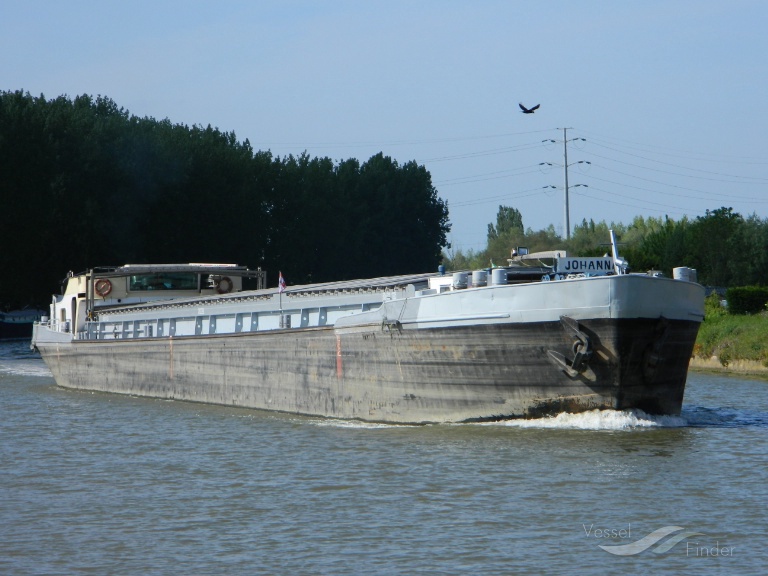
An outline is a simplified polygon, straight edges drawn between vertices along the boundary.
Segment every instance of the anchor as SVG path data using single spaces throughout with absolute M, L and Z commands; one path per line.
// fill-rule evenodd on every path
M 569 360 L 561 353 L 551 350 L 547 351 L 549 359 L 559 368 L 572 378 L 577 376 L 585 371 L 593 353 L 591 342 L 589 336 L 580 330 L 579 322 L 567 316 L 561 316 L 560 321 L 566 333 L 574 338 L 572 347 L 574 354 L 573 360 Z
M 402 323 L 398 320 L 393 320 L 383 319 L 381 324 L 381 328 L 382 332 L 387 332 L 391 334 L 395 332 L 402 333 Z

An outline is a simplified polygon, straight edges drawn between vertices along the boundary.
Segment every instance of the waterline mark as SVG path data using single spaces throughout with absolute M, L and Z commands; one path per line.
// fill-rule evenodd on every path
M 720 557 L 733 556 L 735 549 L 731 546 L 721 546 L 719 541 L 715 541 L 714 545 L 701 544 L 693 539 L 698 536 L 706 536 L 702 533 L 688 530 L 681 526 L 665 526 L 651 532 L 640 539 L 624 544 L 598 544 L 599 548 L 610 554 L 618 556 L 632 556 L 640 554 L 650 549 L 654 554 L 663 554 L 668 552 L 680 543 L 685 542 L 685 555 L 692 557 Z M 618 540 L 629 540 L 633 539 L 631 523 L 617 528 L 611 528 L 597 527 L 593 524 L 582 524 L 585 535 L 590 538 L 603 539 Z

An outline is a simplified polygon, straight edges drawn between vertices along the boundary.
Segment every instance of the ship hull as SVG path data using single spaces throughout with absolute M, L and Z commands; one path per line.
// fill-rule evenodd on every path
M 590 355 L 578 372 L 552 359 L 574 357 L 574 338 L 564 321 L 498 323 L 430 328 L 412 328 L 395 323 L 359 325 L 351 329 L 325 327 L 250 333 L 127 340 L 74 340 L 57 342 L 38 336 L 36 344 L 60 387 L 244 407 L 327 417 L 398 423 L 456 422 L 539 416 L 567 411 L 638 408 L 652 414 L 680 414 L 688 366 L 700 322 L 661 318 L 599 318 L 578 320 L 578 331 L 590 341 Z

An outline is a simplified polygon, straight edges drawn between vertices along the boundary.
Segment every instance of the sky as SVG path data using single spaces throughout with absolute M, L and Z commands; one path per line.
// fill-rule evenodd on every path
M 50 99 L 84 94 L 106 96 L 134 115 L 189 125 L 210 125 L 277 156 L 300 155 L 365 161 L 381 151 L 401 164 L 413 160 L 427 168 L 440 198 L 448 202 L 452 231 L 447 235 L 453 252 L 485 249 L 488 223 L 495 223 L 499 205 L 517 207 L 527 228 L 565 230 L 565 153 L 567 149 L 570 228 L 585 220 L 630 224 L 635 217 L 694 218 L 724 206 L 744 215 L 768 218 L 768 2 L 761 0 L 605 0 L 523 2 L 511 0 L 238 0 L 144 0 L 120 1 L 0 0 L 0 90 L 25 92 Z M 541 105 L 534 114 L 523 114 L 517 104 Z

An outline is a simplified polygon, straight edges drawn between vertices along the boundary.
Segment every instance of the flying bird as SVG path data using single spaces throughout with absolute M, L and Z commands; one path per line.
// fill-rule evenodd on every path
M 524 114 L 531 114 L 535 112 L 540 106 L 540 104 L 538 104 L 529 109 L 525 107 L 522 103 L 519 103 L 519 106 Z

